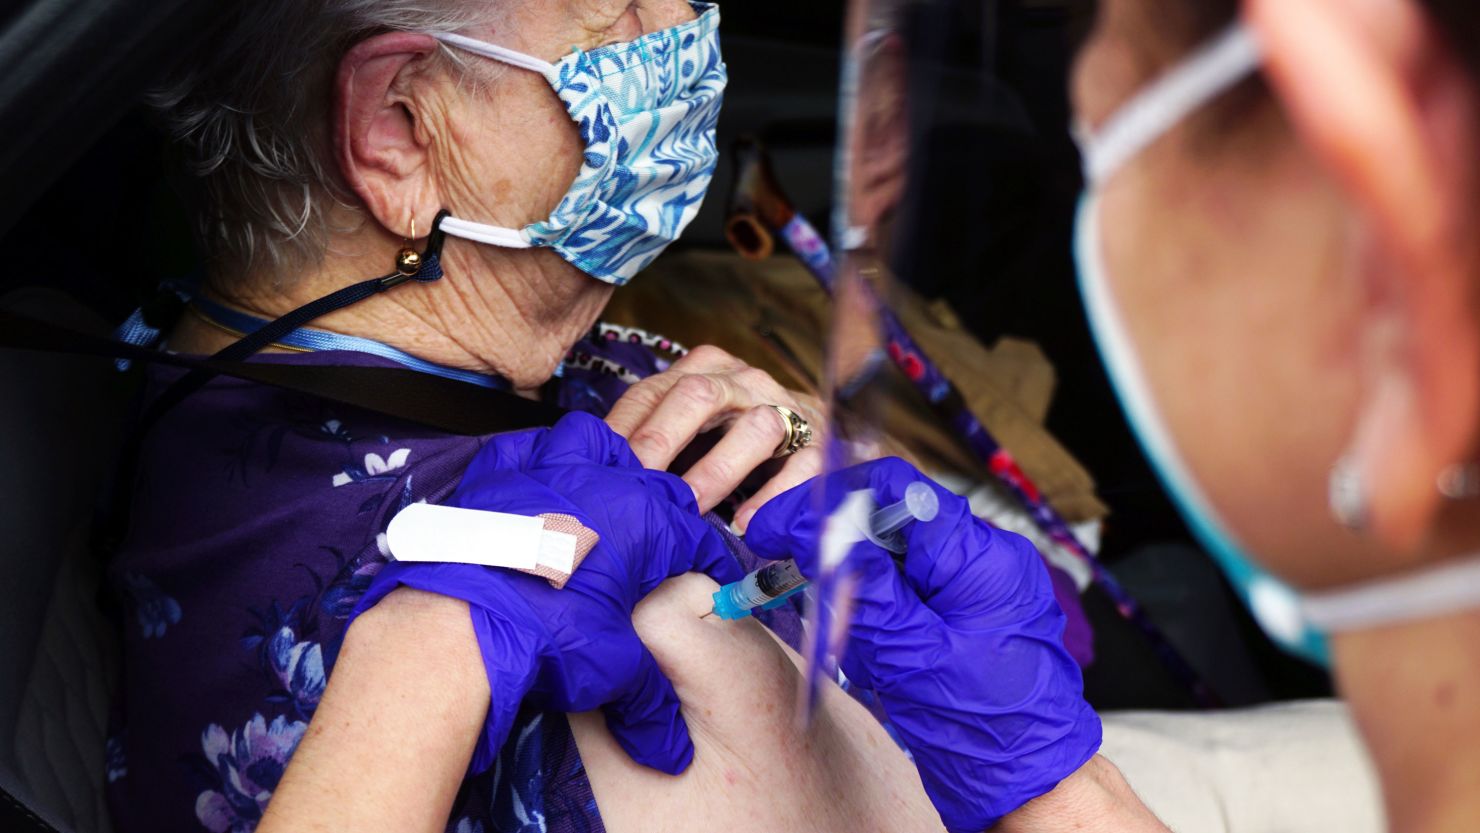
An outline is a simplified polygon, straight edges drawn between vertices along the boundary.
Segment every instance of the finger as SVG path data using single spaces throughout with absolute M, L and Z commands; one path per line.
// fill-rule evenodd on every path
M 994 528 L 974 516 L 967 500 L 932 481 L 906 462 L 890 457 L 867 465 L 869 482 L 880 503 L 896 502 L 914 482 L 923 482 L 936 493 L 939 507 L 933 520 L 910 522 L 904 530 L 906 545 L 903 576 L 910 589 L 933 610 L 942 615 L 977 617 L 999 609 L 1007 616 L 1031 598 L 1040 600 L 1053 592 L 1044 562 L 1032 543 L 1018 535 Z
M 680 359 L 668 370 L 643 380 L 632 386 L 615 404 L 606 417 L 606 422 L 620 435 L 629 438 L 677 382 L 685 376 L 697 374 L 715 374 L 740 371 L 746 368 L 745 363 L 718 348 L 708 345 L 700 345 Z
M 664 530 L 663 537 L 658 539 L 650 557 L 644 563 L 639 589 L 643 597 L 667 579 L 691 572 L 703 572 L 719 583 L 724 584 L 743 578 L 743 571 L 737 558 L 730 552 L 718 530 L 696 514 L 674 504 L 666 504 L 660 519 Z
M 633 452 L 649 468 L 666 468 L 699 433 L 737 410 L 755 404 L 726 377 L 717 375 L 690 375 L 679 378 L 641 423 L 628 435 Z
M 744 412 L 712 449 L 683 475 L 683 479 L 693 490 L 701 512 L 710 510 L 732 492 L 759 466 L 771 460 L 787 434 L 784 418 L 773 408 L 766 406 L 755 406 Z
M 935 517 L 927 522 L 911 521 L 903 530 L 906 543 L 904 563 L 906 580 L 921 597 L 932 601 L 944 595 L 958 596 L 982 589 L 979 585 L 1000 574 L 1001 561 L 990 552 L 995 535 L 992 529 L 972 515 L 968 501 L 927 478 L 912 466 L 897 458 L 888 458 L 868 465 L 869 483 L 880 504 L 892 503 L 903 498 L 907 489 L 915 482 L 923 482 L 935 492 L 939 504 Z
M 780 471 L 739 507 L 734 516 L 734 525 L 743 535 L 748 528 L 750 520 L 759 509 L 781 494 L 821 474 L 824 462 L 824 455 L 819 447 L 813 446 L 802 449 L 791 456 Z
M 742 370 L 748 366 L 746 362 L 718 347 L 706 344 L 697 346 L 673 363 L 670 369 L 686 374 L 699 373 L 724 373 Z
M 619 698 L 603 707 L 607 725 L 613 737 L 635 762 L 670 775 L 681 774 L 693 760 L 694 749 L 681 709 L 680 703 L 671 683 L 661 671 L 652 655 L 633 632 L 629 638 L 634 645 L 625 645 L 619 653 L 629 653 L 635 658 L 628 672 L 629 685 Z
M 634 452 L 650 467 L 666 467 L 700 433 L 715 427 L 743 411 L 761 405 L 780 405 L 794 409 L 798 407 L 792 396 L 767 373 L 755 368 L 746 367 L 741 370 L 718 374 L 698 374 L 685 377 L 674 384 L 665 397 L 630 435 Z
M 722 533 L 711 527 L 705 535 L 700 538 L 695 549 L 694 562 L 691 571 L 704 573 L 722 586 L 743 579 L 745 572 L 739 560 L 726 543 Z
M 684 375 L 670 370 L 642 380 L 628 388 L 610 410 L 605 418 L 606 423 L 618 434 L 627 437 L 642 423 L 663 398 L 671 387 Z

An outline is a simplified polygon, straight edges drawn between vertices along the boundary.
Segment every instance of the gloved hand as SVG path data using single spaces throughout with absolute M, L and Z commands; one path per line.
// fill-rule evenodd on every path
M 951 833 L 980 833 L 1029 800 L 1046 793 L 1095 755 L 1101 740 L 1100 720 L 1083 698 L 1080 670 L 1060 642 L 1065 623 L 1040 556 L 1025 538 L 993 528 L 971 515 L 966 501 L 935 484 L 902 460 L 887 459 L 848 469 L 791 490 L 768 503 L 755 515 L 744 540 L 754 552 L 769 559 L 795 558 L 805 576 L 816 576 L 818 547 L 827 514 L 818 511 L 815 488 L 824 490 L 822 505 L 829 514 L 851 491 L 870 488 L 879 506 L 896 502 L 914 480 L 929 482 L 939 497 L 940 511 L 934 520 L 906 527 L 907 549 L 902 572 L 889 552 L 867 541 L 854 545 L 843 568 L 854 573 L 859 582 L 842 669 L 852 682 L 874 689 L 897 732 L 914 757 L 927 792 Z
M 667 578 L 698 570 L 726 583 L 744 575 L 718 534 L 699 516 L 692 490 L 676 476 L 644 469 L 623 440 L 596 417 L 572 412 L 552 428 L 493 437 L 469 465 L 449 504 L 458 507 L 533 516 L 544 513 L 571 514 L 601 538 L 562 591 L 537 577 L 475 565 L 392 562 L 382 570 L 354 612 L 357 616 L 400 584 L 467 600 L 491 687 L 491 709 L 472 763 L 475 774 L 491 767 L 525 699 L 543 708 L 572 713 L 602 707 L 615 740 L 639 763 L 675 775 L 692 761 L 693 748 L 676 694 L 631 625 L 631 613 L 638 602 Z

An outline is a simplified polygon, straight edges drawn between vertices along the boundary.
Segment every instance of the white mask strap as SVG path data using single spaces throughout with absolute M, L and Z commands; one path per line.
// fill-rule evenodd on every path
M 489 43 L 453 33 L 432 33 L 433 37 L 450 46 L 516 67 L 547 75 L 556 69 L 553 64 L 525 54 Z
M 1258 70 L 1262 60 L 1262 49 L 1254 34 L 1240 22 L 1233 24 L 1217 37 L 1197 50 L 1180 64 L 1152 83 L 1115 113 L 1096 131 L 1081 126 L 1076 129 L 1084 162 L 1086 181 L 1098 185 L 1196 110 Z
M 555 72 L 555 66 L 549 62 L 509 49 L 454 33 L 431 33 L 434 38 L 449 46 L 509 65 L 541 74 L 548 78 Z M 449 216 L 443 219 L 440 229 L 449 235 L 485 244 L 506 248 L 531 248 L 532 244 L 520 230 L 473 222 Z
M 1302 601 L 1303 614 L 1309 624 L 1330 632 L 1344 632 L 1430 619 L 1480 608 L 1480 556 L 1472 556 L 1398 577 L 1377 579 L 1347 588 L 1305 595 Z
M 478 223 L 447 216 L 443 220 L 440 227 L 447 234 L 467 240 L 505 248 L 532 248 L 531 242 L 518 230 Z

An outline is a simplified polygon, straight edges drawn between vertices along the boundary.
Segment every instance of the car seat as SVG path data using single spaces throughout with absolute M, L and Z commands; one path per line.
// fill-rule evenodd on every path
M 0 808 L 0 829 L 45 830 L 37 820 L 66 833 L 107 833 L 110 828 L 102 797 L 108 698 L 118 668 L 118 645 L 99 604 L 103 563 L 89 547 L 90 522 L 101 482 L 110 467 L 127 390 L 108 360 L 19 351 L 0 351 L 0 436 L 5 438 L 0 458 L 0 566 L 5 600 L 0 606 L 0 786 L 14 798 Z M 56 290 L 27 288 L 0 296 L 0 308 L 88 332 L 104 332 L 103 321 Z

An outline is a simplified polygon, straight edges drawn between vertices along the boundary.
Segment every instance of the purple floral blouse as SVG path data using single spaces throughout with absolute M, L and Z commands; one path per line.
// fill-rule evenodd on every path
M 450 493 L 483 439 L 446 435 L 366 411 L 239 380 L 219 377 L 166 415 L 147 440 L 136 485 L 129 538 L 110 567 L 110 581 L 123 609 L 124 670 L 107 748 L 107 795 L 117 833 L 247 833 L 254 829 L 322 696 L 344 636 L 347 616 L 387 558 L 383 535 L 391 516 L 415 500 L 439 501 Z M 455 833 L 581 833 L 604 830 L 564 715 L 530 710 L 521 717 L 495 767 L 463 784 L 447 829 Z M 599 366 L 567 373 L 558 394 L 563 406 L 603 413 L 626 386 Z M 661 368 L 651 351 L 633 344 L 606 343 L 585 348 L 644 375 Z M 262 356 L 261 361 L 345 365 L 396 365 L 361 353 L 324 352 Z M 157 394 L 178 372 L 152 368 L 149 395 Z

